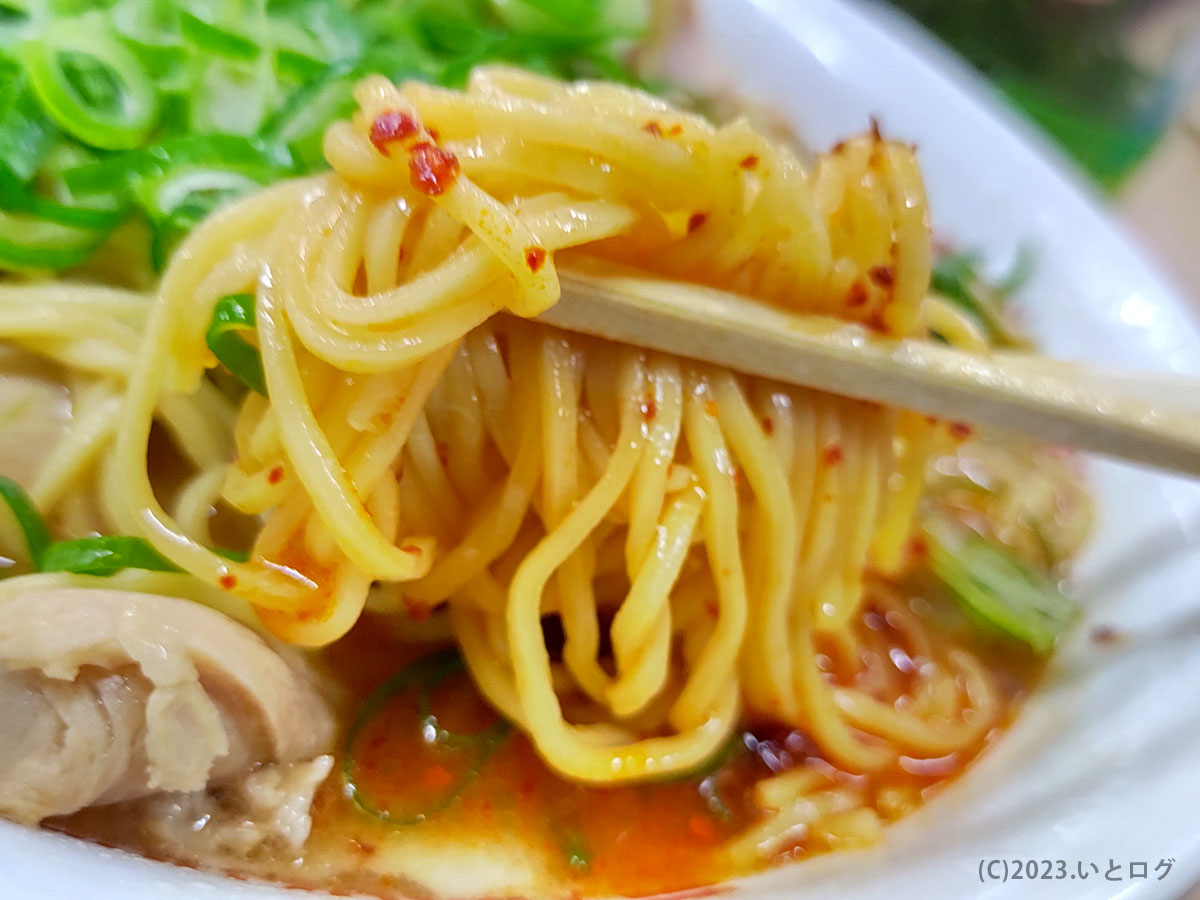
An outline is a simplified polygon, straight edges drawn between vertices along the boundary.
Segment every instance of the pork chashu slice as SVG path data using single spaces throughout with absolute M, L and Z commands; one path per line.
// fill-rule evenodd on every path
M 94 805 L 134 799 L 162 791 L 196 791 L 264 764 L 310 759 L 328 749 L 333 735 L 333 720 L 325 703 L 301 668 L 290 664 L 250 630 L 219 613 L 189 601 L 153 595 L 94 589 L 55 589 L 26 594 L 0 604 L 0 814 L 29 824 Z

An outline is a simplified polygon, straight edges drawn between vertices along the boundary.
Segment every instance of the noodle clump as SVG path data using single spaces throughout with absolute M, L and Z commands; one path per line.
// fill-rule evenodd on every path
M 846 142 L 808 167 L 740 120 L 720 128 L 631 89 L 601 84 L 566 85 L 504 68 L 477 69 L 466 92 L 368 78 L 356 90 L 360 110 L 325 136 L 330 173 L 279 185 L 221 211 L 197 229 L 174 258 L 150 312 L 117 291 L 65 294 L 48 300 L 111 324 L 82 338 L 42 330 L 20 338 L 65 362 L 101 358 L 93 428 L 58 465 L 60 488 L 104 450 L 103 506 L 116 527 L 143 537 L 204 587 L 193 594 L 260 621 L 284 642 L 318 647 L 339 639 L 367 607 L 415 633 L 445 620 L 485 697 L 528 735 L 552 768 L 578 781 L 609 783 L 682 773 L 708 760 L 745 718 L 803 729 L 825 757 L 852 773 L 879 771 L 905 752 L 939 756 L 977 745 L 999 717 L 992 679 L 966 650 L 937 648 L 884 581 L 902 568 L 927 458 L 946 445 L 946 430 L 922 417 L 555 330 L 530 319 L 558 300 L 558 267 L 622 268 L 716 286 L 797 311 L 856 323 L 900 337 L 926 334 L 931 245 L 923 188 L 912 150 L 872 134 Z M 216 364 L 204 336 L 219 298 L 252 293 L 267 395 L 249 392 L 235 413 L 204 374 Z M 763 805 L 780 812 L 749 840 L 755 846 L 815 815 L 841 816 L 848 832 L 870 830 L 853 787 L 824 785 L 820 810 L 771 799 L 816 786 L 765 781 Z M 195 470 L 169 515 L 152 490 L 147 449 L 155 420 L 183 438 Z M 927 664 L 905 679 L 871 665 L 860 613 L 869 601 Z M 214 554 L 202 511 L 221 502 L 262 520 L 247 563 Z M 561 649 L 547 637 L 547 616 L 561 622 Z M 822 779 L 805 770 L 782 779 Z

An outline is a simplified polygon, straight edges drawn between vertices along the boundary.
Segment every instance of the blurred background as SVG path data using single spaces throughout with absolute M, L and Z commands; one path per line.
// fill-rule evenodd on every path
M 999 93 L 1042 127 L 1104 191 L 1133 232 L 1192 299 L 1200 316 L 1200 0 L 887 0 L 943 39 L 990 79 Z M 1188 900 L 1200 900 L 1199 891 Z

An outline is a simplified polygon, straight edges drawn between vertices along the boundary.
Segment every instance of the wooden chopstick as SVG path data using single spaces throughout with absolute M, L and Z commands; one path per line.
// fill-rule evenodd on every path
M 1051 443 L 1075 447 L 1139 463 L 1200 476 L 1200 411 L 1141 397 L 1200 397 L 1200 383 L 1171 376 L 1101 373 L 1087 367 L 1015 353 L 970 354 L 928 341 L 889 339 L 835 319 L 791 313 L 734 295 L 695 285 L 628 275 L 598 275 L 560 270 L 563 292 L 561 301 L 538 318 L 556 326 L 728 367 L 745 373 L 946 418 L 1027 435 Z

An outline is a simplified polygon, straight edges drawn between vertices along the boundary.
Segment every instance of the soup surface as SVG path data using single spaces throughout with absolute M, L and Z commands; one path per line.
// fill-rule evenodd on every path
M 1003 730 L 997 727 L 969 750 L 931 759 L 900 755 L 894 766 L 868 777 L 841 772 L 801 732 L 747 722 L 704 770 L 660 783 L 603 788 L 568 782 L 542 763 L 526 736 L 504 728 L 452 656 L 446 676 L 427 691 L 415 685 L 386 694 L 380 691 L 397 672 L 440 653 L 424 645 L 397 643 L 387 623 L 367 616 L 348 636 L 323 654 L 323 666 L 342 709 L 352 712 L 387 696 L 346 746 L 355 722 L 344 720 L 334 770 L 315 795 L 312 834 L 301 857 L 260 858 L 233 869 L 198 840 L 194 849 L 161 842 L 160 809 L 134 803 L 119 810 L 88 810 L 54 824 L 69 833 L 181 863 L 216 866 L 236 875 L 266 878 L 294 886 L 363 893 L 385 897 L 533 894 L 540 896 L 642 896 L 710 886 L 768 865 L 857 845 L 853 838 L 801 829 L 768 857 L 751 852 L 755 826 L 763 817 L 754 795 L 756 784 L 781 773 L 806 771 L 855 788 L 885 823 L 908 813 L 947 787 Z M 1044 661 L 1010 642 L 987 640 L 931 584 L 911 583 L 906 603 L 943 636 L 972 650 L 994 676 L 1004 707 L 1001 721 L 1007 725 L 1039 677 Z M 865 646 L 902 677 L 918 666 L 884 613 L 867 606 L 858 625 Z M 459 750 L 429 739 L 431 726 L 461 736 L 492 733 L 497 737 L 489 753 L 474 744 Z M 206 822 L 195 821 L 195 833 L 202 834 Z

